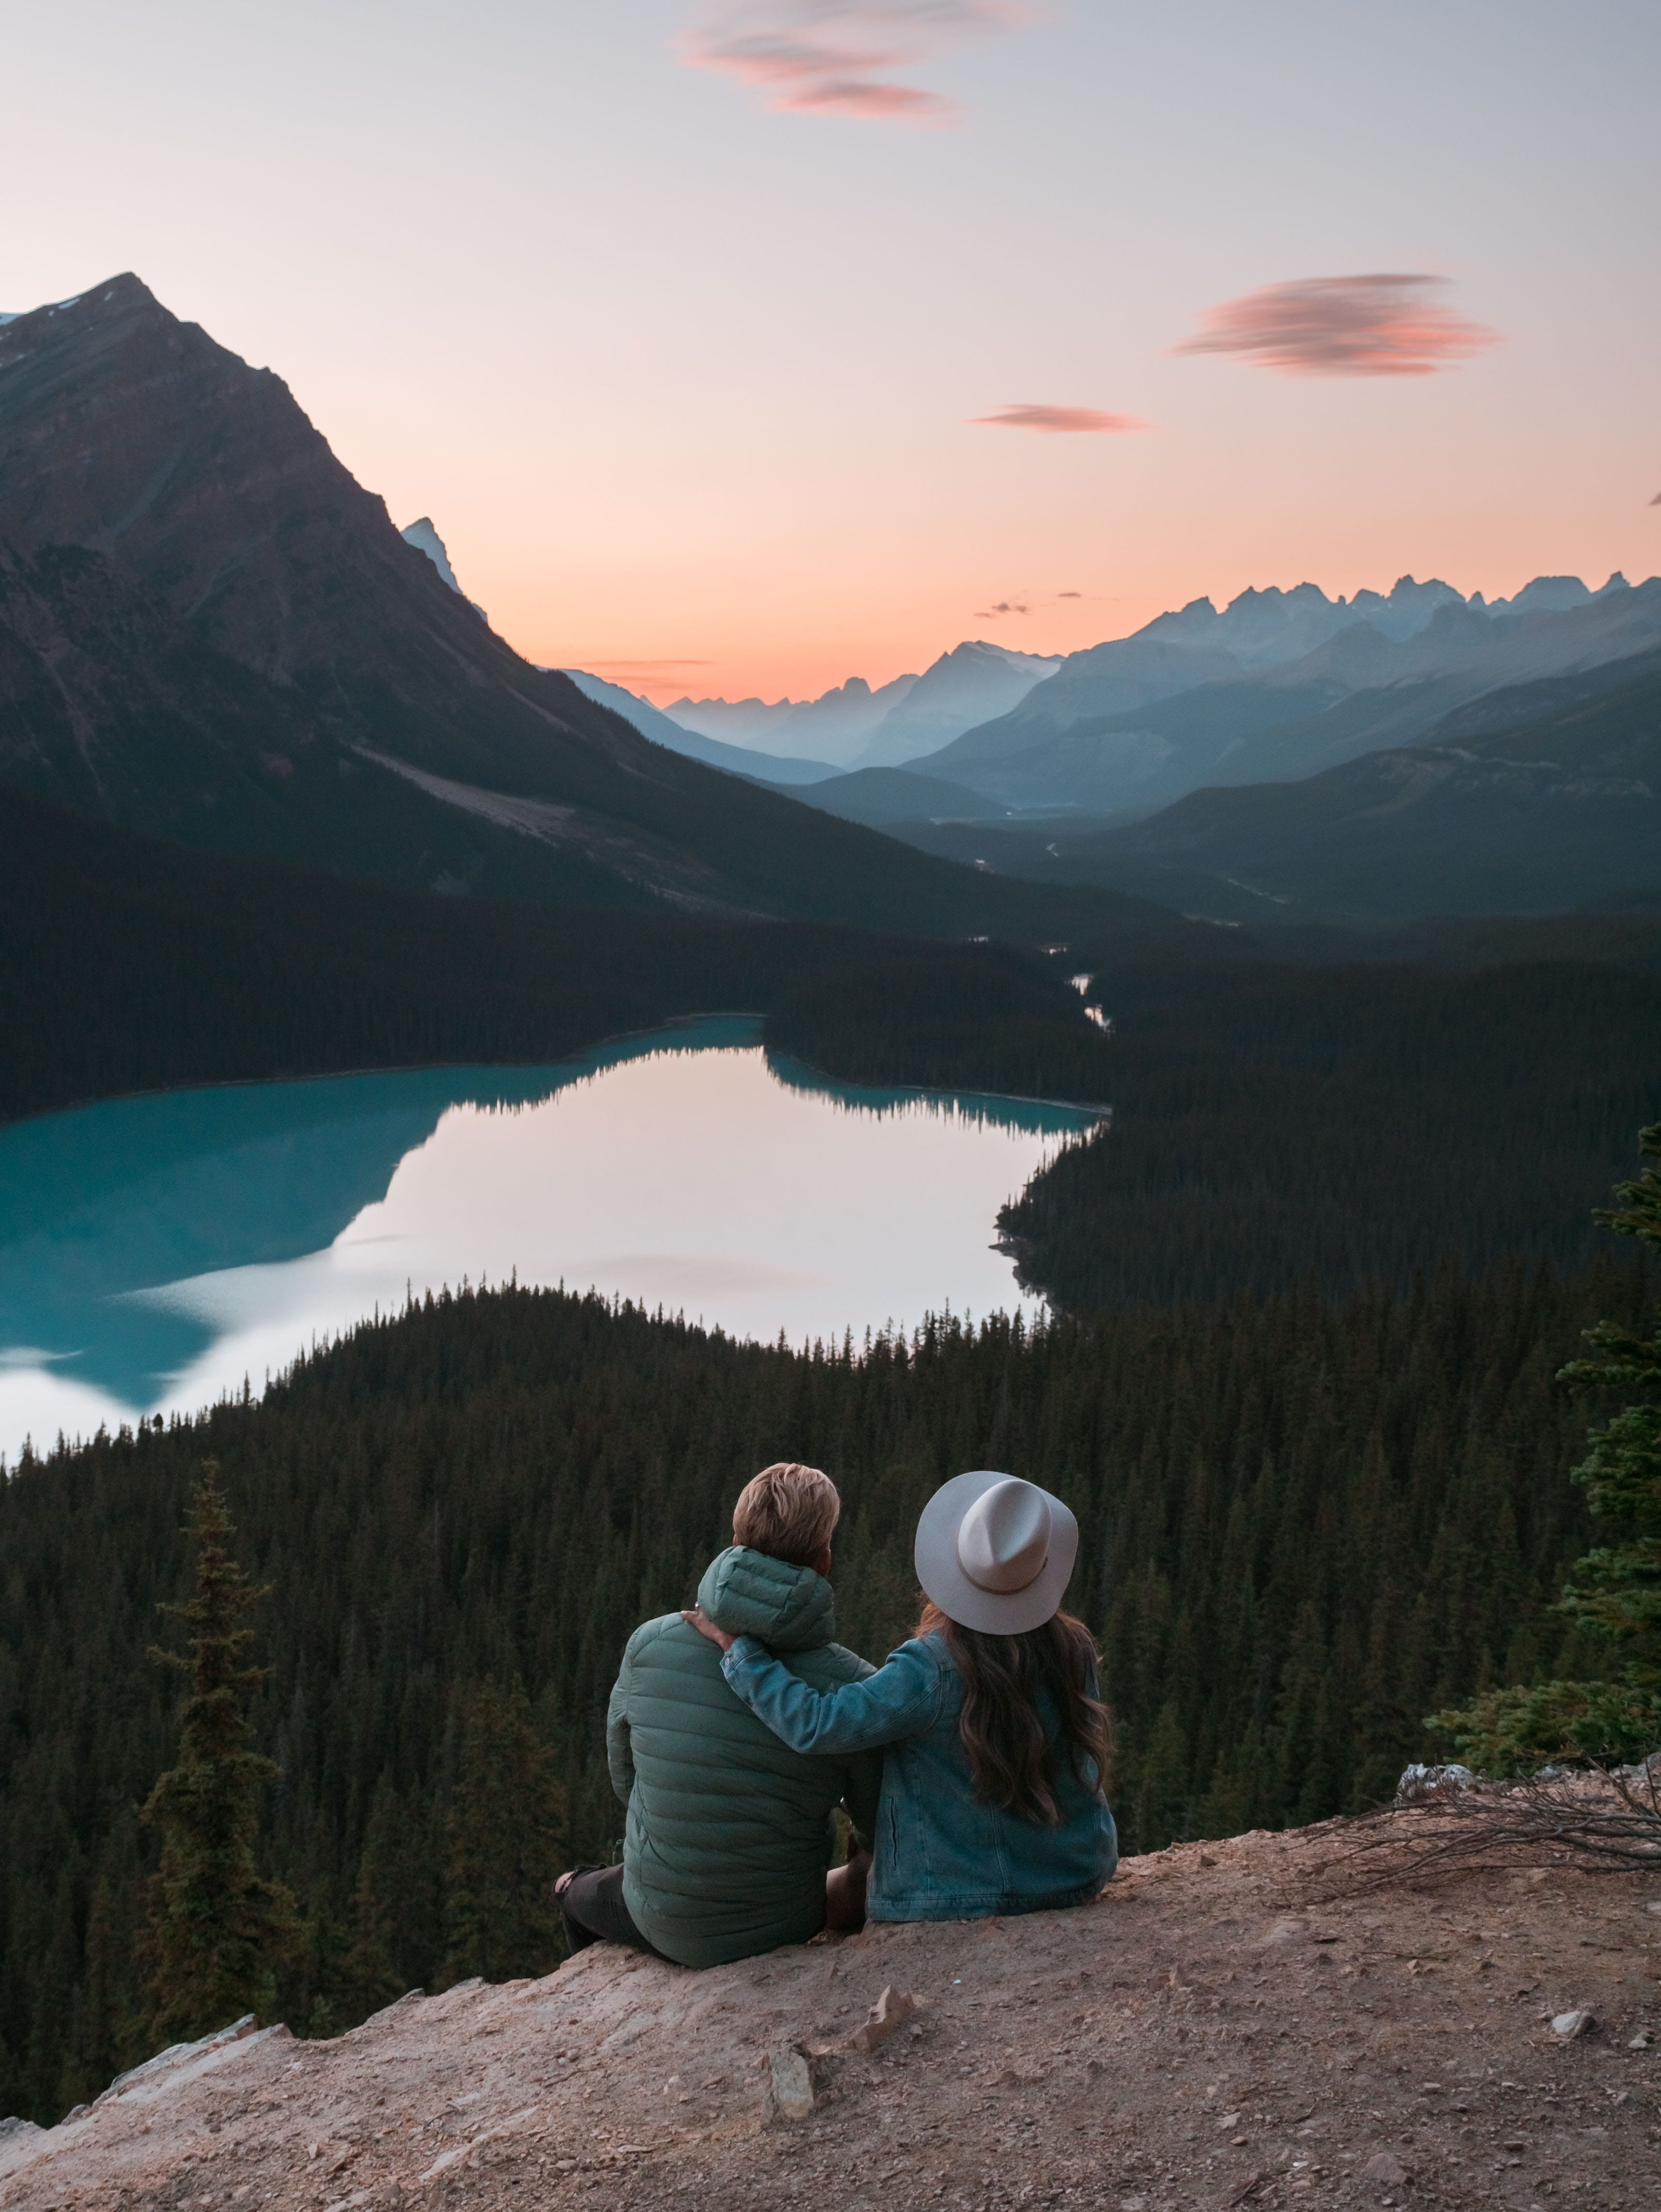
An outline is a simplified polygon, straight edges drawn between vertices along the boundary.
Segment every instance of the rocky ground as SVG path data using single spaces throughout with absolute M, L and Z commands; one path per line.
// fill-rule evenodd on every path
M 699 1974 L 596 1948 L 543 1980 L 411 1996 L 336 2041 L 296 2043 L 281 2028 L 198 2047 L 143 2070 L 52 2130 L 0 2132 L 0 2204 L 9 2212 L 92 2208 L 462 2208 L 721 2206 L 722 2212 L 1080 2206 L 1107 2212 L 1304 2204 L 1551 2207 L 1567 2201 L 1651 2212 L 1661 2203 L 1661 1882 L 1557 1869 L 1459 1876 L 1329 1903 L 1342 1833 L 1331 1828 L 1181 1848 L 1128 1863 L 1097 1906 L 1019 1920 L 874 1929 Z M 848 2045 L 886 1985 L 923 2003 L 871 2051 Z

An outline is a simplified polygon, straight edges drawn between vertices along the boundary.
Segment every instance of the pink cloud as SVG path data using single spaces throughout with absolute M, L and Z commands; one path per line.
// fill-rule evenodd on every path
M 1031 17 L 1021 0 L 742 0 L 722 7 L 681 40 L 686 65 L 726 71 L 761 94 L 774 111 L 837 114 L 865 120 L 895 121 L 928 126 L 950 122 L 957 112 L 952 102 L 923 86 L 897 80 L 896 73 L 928 60 L 969 34 L 1014 27 Z
M 1421 274 L 1385 273 L 1296 281 L 1260 289 L 1206 311 L 1200 331 L 1172 349 L 1179 355 L 1236 354 L 1289 374 L 1312 375 L 1425 375 L 1502 343 L 1501 334 L 1465 319 L 1429 295 L 1445 279 Z
M 1089 408 L 1027 403 L 1006 404 L 988 416 L 969 419 L 974 426 L 1002 427 L 1050 434 L 1119 434 L 1144 431 L 1157 427 L 1140 418 Z

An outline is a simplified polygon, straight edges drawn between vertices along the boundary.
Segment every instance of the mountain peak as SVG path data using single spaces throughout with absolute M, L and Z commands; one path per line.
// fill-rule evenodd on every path
M 370 746 L 457 780 L 535 792 L 551 773 L 552 751 L 568 749 L 575 772 L 641 742 L 592 709 L 565 678 L 533 670 L 494 635 L 429 558 L 413 559 L 378 496 L 354 481 L 277 374 L 251 365 L 161 303 L 129 271 L 71 301 L 33 311 L 0 332 L 0 537 L 26 554 L 48 546 L 83 548 L 161 600 L 201 641 L 323 715 L 336 741 Z
M 448 557 L 447 550 L 430 517 L 423 516 L 405 527 L 399 533 L 405 541 L 426 556 L 451 590 L 459 594 L 461 588 Z
M 1305 580 L 1288 591 L 1276 586 L 1262 587 L 1249 586 L 1228 603 L 1226 611 L 1230 614 L 1240 611 L 1249 613 L 1258 609 L 1273 611 L 1298 605 L 1319 604 L 1323 608 L 1332 605 L 1321 587 Z
M 1571 574 L 1536 576 L 1508 601 L 1498 600 L 1492 603 L 1494 611 L 1503 610 L 1511 616 L 1561 612 L 1588 604 L 1593 596 L 1581 578 Z
M 113 319 L 137 309 L 151 309 L 166 315 L 151 290 L 134 274 L 128 270 L 60 301 L 41 303 L 32 308 L 0 315 L 0 325 L 6 327 L 10 343 L 37 337 L 59 320 L 67 324 L 72 317 L 77 325 Z

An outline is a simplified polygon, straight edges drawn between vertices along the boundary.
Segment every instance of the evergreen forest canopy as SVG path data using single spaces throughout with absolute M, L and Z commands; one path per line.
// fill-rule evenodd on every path
M 252 1753 L 271 1759 L 268 1875 L 296 1900 L 277 2008 L 296 2027 L 333 2033 L 406 1987 L 546 1970 L 556 1953 L 534 1881 L 507 1846 L 534 1828 L 545 1855 L 604 1859 L 621 1823 L 605 1776 L 602 1713 L 624 1639 L 639 1620 L 688 1601 L 749 1474 L 784 1453 L 825 1466 L 845 1498 L 834 1574 L 843 1639 L 879 1658 L 915 1619 L 910 1537 L 922 1499 L 962 1466 L 1011 1466 L 1060 1492 L 1081 1518 L 1081 1566 L 1068 1599 L 1100 1637 L 1122 1747 L 1112 1798 L 1128 1848 L 1317 1818 L 1377 1802 L 1427 1742 L 1422 1717 L 1496 1684 L 1588 1672 L 1588 1631 L 1555 1607 L 1566 1565 L 1585 1549 L 1590 1522 L 1569 1472 L 1585 1450 L 1585 1412 L 1552 1382 L 1594 1320 L 1653 1332 L 1653 1288 L 1640 1266 L 1607 1257 L 1572 1277 L 1512 1262 L 1478 1283 L 1458 1271 L 1334 1303 L 1312 1290 L 1060 1321 L 1031 1334 L 1008 1321 L 804 1352 L 739 1344 L 595 1299 L 515 1290 L 432 1300 L 301 1363 L 268 1397 L 27 1462 L 0 1493 L 0 2107 L 51 2119 L 155 2045 L 142 1928 L 159 1842 L 139 1811 L 178 1753 L 172 1685 L 147 1656 L 162 1605 L 187 1600 L 192 1551 L 181 1523 L 204 1458 L 218 1460 L 247 1579 L 270 1590 L 258 1613 Z

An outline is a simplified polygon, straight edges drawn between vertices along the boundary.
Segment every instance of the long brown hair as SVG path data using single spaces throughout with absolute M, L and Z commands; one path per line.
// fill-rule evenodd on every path
M 1110 1715 L 1089 1686 L 1097 1678 L 1098 1657 L 1093 1638 L 1081 1621 L 1060 1611 L 1041 1627 L 1014 1636 L 970 1630 L 953 1621 L 932 1602 L 924 1606 L 916 1634 L 940 1630 L 964 1686 L 959 1729 L 977 1798 L 1041 1826 L 1058 1826 L 1062 1818 L 1055 1785 L 1063 1753 L 1080 1782 L 1085 1782 L 1084 1762 L 1093 1762 L 1098 1788 L 1107 1787 L 1113 1747 Z M 1061 1722 L 1055 1744 L 1047 1744 L 1037 1701 L 1044 1691 Z

